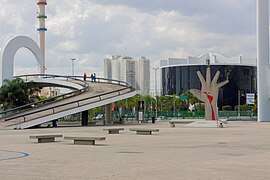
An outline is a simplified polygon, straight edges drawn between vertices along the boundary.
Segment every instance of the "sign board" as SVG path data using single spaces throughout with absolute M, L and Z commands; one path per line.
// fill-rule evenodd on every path
M 142 112 L 138 112 L 138 119 L 139 121 L 143 121 L 144 119 L 144 113 Z
M 246 104 L 250 104 L 253 105 L 255 100 L 255 94 L 253 93 L 247 93 L 246 96 Z
M 188 96 L 182 95 L 181 97 L 180 95 L 180 100 L 188 100 Z

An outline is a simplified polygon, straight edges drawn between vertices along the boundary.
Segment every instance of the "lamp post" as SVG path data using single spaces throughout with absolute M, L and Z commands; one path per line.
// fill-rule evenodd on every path
M 176 116 L 176 98 L 177 97 L 173 96 L 174 106 L 174 119 Z
M 71 58 L 72 64 L 72 76 L 74 76 L 74 61 L 77 59 L 75 58 Z
M 127 122 L 128 120 L 128 111 L 129 113 L 128 108 L 128 99 L 126 99 L 126 109 L 125 114 Z
M 240 118 L 240 98 L 241 94 L 240 90 L 238 90 L 238 118 Z
M 155 70 L 155 90 L 156 104 L 156 119 L 157 117 L 157 75 L 156 71 L 160 68 L 153 68 L 151 69 Z

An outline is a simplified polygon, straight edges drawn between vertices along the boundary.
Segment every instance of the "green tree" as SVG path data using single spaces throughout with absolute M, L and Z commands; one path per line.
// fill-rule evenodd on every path
M 90 120 L 91 119 L 99 114 L 104 114 L 105 112 L 104 113 L 104 108 L 102 107 L 97 107 L 92 109 L 91 108 L 88 112 Z
M 24 82 L 24 80 L 20 78 L 15 78 L 11 80 L 4 80 L 2 87 L 0 89 L 0 104 L 2 104 L 4 105 L 4 109 L 16 107 L 30 103 L 31 101 L 30 97 L 36 92 L 40 90 L 38 89 L 32 81 L 28 82 Z
M 159 103 L 162 110 L 174 110 L 174 96 L 169 96 L 170 95 L 166 96 L 160 96 L 160 103 Z
M 126 106 L 126 100 L 125 99 L 123 100 L 118 101 L 115 103 L 117 108 L 123 108 L 123 110 Z
M 186 90 L 185 92 L 180 95 L 183 96 L 188 96 L 189 103 L 192 104 L 199 103 L 200 102 L 199 99 L 194 96 L 190 91 L 191 90 Z
M 257 99 L 255 99 L 254 103 L 254 107 L 253 112 L 257 113 Z
M 179 98 L 178 97 L 175 101 L 176 109 L 182 111 L 187 110 L 188 106 L 188 104 L 187 100 L 182 100 Z
M 154 98 L 152 96 L 148 95 L 144 95 L 143 98 L 145 102 L 145 106 L 146 110 L 150 110 L 151 108 L 151 104 L 153 108 L 153 105 L 155 102 Z
M 138 94 L 128 99 L 128 106 L 129 108 L 133 107 L 137 107 L 137 103 L 139 99 L 140 100 L 142 96 Z

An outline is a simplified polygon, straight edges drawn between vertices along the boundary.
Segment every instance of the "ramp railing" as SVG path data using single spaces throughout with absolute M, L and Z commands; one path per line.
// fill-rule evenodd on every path
M 6 121 L 8 121 L 13 120 L 19 118 L 23 118 L 23 122 L 27 121 L 28 120 L 33 120 L 26 117 L 35 115 L 39 117 L 38 114 L 45 111 L 50 112 L 46 114 L 46 116 L 60 112 L 61 111 L 57 111 L 57 108 L 65 107 L 66 105 L 66 108 L 61 108 L 66 110 L 68 110 L 67 109 L 79 107 L 84 105 L 86 104 L 82 102 L 88 101 L 92 101 L 88 103 L 88 104 L 110 98 L 108 95 L 116 94 L 119 95 L 136 90 L 129 84 L 129 83 L 121 81 L 111 79 L 101 78 L 96 78 L 96 82 L 99 83 L 105 83 L 116 84 L 124 87 L 117 90 L 116 90 L 104 93 L 102 93 L 85 98 L 80 99 L 58 105 L 52 106 L 47 108 L 37 109 L 45 104 L 57 102 L 51 100 L 60 98 L 63 99 L 66 97 L 69 97 L 80 94 L 88 90 L 89 89 L 88 80 L 85 82 L 85 86 L 82 89 L 70 92 L 71 93 L 64 94 L 57 97 L 51 98 L 41 101 L 28 104 L 15 108 L 0 112 L 0 114 L 4 115 L 5 122 Z M 83 82 L 83 76 L 66 76 L 50 75 L 46 75 L 36 74 L 34 75 L 27 75 L 21 76 L 19 77 L 24 77 L 29 80 L 29 77 L 35 77 L 40 76 L 46 78 L 60 78 L 58 77 L 75 80 L 79 80 Z M 31 112 L 27 112 L 27 110 L 31 110 Z M 13 112 L 11 115 L 8 113 Z

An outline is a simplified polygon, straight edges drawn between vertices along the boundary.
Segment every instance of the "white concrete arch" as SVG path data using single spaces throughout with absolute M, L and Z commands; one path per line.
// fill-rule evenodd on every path
M 1 73 L 0 74 L 0 85 L 2 85 L 3 80 L 8 79 L 12 79 L 13 77 L 14 63 L 14 58 L 17 51 L 21 48 L 26 48 L 32 52 L 36 59 L 38 65 L 39 73 L 44 73 L 45 66 L 39 46 L 37 45 L 35 41 L 28 37 L 24 36 L 17 36 L 7 41 L 3 47 L 1 51 L 0 62 Z

